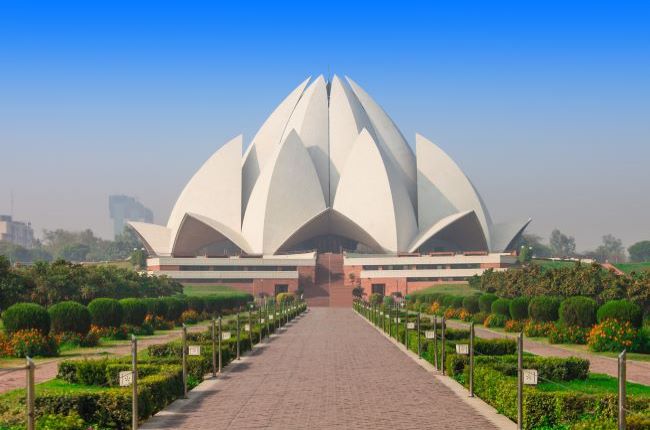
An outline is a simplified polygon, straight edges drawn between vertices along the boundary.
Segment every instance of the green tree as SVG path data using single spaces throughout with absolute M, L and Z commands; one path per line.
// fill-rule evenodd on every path
M 526 246 L 533 249 L 530 256 L 540 258 L 550 257 L 552 254 L 551 248 L 547 245 L 542 242 L 542 238 L 540 236 L 533 234 L 523 234 L 519 242 L 519 246 Z
M 632 262 L 641 262 L 650 261 L 650 240 L 643 240 L 635 243 L 628 248 L 629 257 Z
M 603 262 L 607 261 L 612 262 L 620 262 L 625 261 L 625 250 L 620 239 L 617 238 L 610 234 L 608 234 L 602 237 L 603 244 L 597 247 L 594 251 L 585 254 L 598 261 Z
M 574 237 L 563 234 L 560 230 L 556 228 L 552 232 L 549 241 L 551 251 L 553 256 L 558 257 L 567 257 L 575 255 L 575 251 L 576 247 Z

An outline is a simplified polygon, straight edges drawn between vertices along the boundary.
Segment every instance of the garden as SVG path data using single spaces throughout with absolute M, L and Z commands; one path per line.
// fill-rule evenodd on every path
M 524 352 L 523 368 L 536 369 L 538 373 L 538 385 L 524 385 L 522 427 L 529 430 L 616 429 L 617 407 L 617 379 L 606 375 L 589 373 L 589 360 L 575 357 L 563 358 L 538 356 Z M 469 388 L 469 357 L 458 353 L 457 345 L 468 345 L 470 330 L 445 327 L 443 343 L 441 318 L 435 327 L 435 336 L 429 336 L 434 328 L 431 317 L 395 305 L 392 298 L 371 297 L 371 302 L 355 302 L 355 309 L 372 323 L 464 386 Z M 474 371 L 473 388 L 476 395 L 513 421 L 517 421 L 517 346 L 515 340 L 506 338 L 492 339 L 474 338 Z M 650 429 L 650 387 L 641 384 L 627 383 L 627 429 Z M 465 309 L 451 306 L 451 299 L 446 300 L 448 304 L 438 304 L 438 300 L 445 302 L 441 297 L 429 302 L 419 302 L 433 308 L 436 314 L 443 314 L 450 309 Z M 482 309 L 469 305 L 474 315 L 480 313 Z M 486 306 L 486 299 L 469 303 L 483 303 L 483 310 Z M 416 299 L 411 302 L 411 308 L 416 304 Z
M 143 327 L 148 317 L 168 323 L 188 322 L 223 314 L 222 325 L 221 357 L 224 366 L 237 357 L 238 351 L 244 352 L 306 309 L 305 303 L 299 303 L 292 294 L 284 293 L 266 301 L 263 307 L 253 307 L 249 297 L 170 297 L 158 300 L 146 299 L 119 301 L 108 299 L 90 303 L 87 307 L 76 307 L 77 311 L 89 318 L 89 325 L 99 330 L 126 331 L 131 327 Z M 51 430 L 102 429 L 106 428 L 126 429 L 131 427 L 132 388 L 120 386 L 119 379 L 120 372 L 131 370 L 131 357 L 68 360 L 58 363 L 58 378 L 36 385 L 35 411 L 37 418 L 36 427 Z M 178 339 L 162 344 L 151 345 L 138 352 L 138 419 L 142 421 L 184 395 L 182 360 L 183 343 Z M 189 390 L 198 385 L 206 375 L 216 370 L 213 366 L 213 346 L 212 327 L 203 331 L 187 333 L 188 344 L 200 347 L 200 353 L 187 357 L 187 384 Z M 0 395 L 0 429 L 24 429 L 26 404 L 24 388 Z M 28 312 L 38 312 L 42 321 L 52 308 L 44 313 L 30 306 Z M 21 312 L 11 312 L 22 315 L 27 306 L 15 305 Z M 243 312 L 240 306 L 249 303 Z M 50 330 L 55 326 L 52 317 Z M 13 321 L 11 314 L 7 321 Z M 226 332 L 233 334 L 225 337 Z

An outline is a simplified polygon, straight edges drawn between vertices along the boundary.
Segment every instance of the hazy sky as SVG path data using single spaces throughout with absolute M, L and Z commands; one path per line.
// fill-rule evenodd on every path
M 156 223 L 165 223 L 176 197 L 196 169 L 224 142 L 242 132 L 247 143 L 273 108 L 307 76 L 332 73 L 351 76 L 386 109 L 412 144 L 417 131 L 437 143 L 454 158 L 479 189 L 495 220 L 534 218 L 528 230 L 546 237 L 555 226 L 576 237 L 579 251 L 596 246 L 603 234 L 611 233 L 623 239 L 625 246 L 650 235 L 650 7 L 619 1 L 609 3 L 527 2 L 440 2 L 436 6 L 393 2 L 384 9 L 379 1 L 355 6 L 348 2 L 300 2 L 290 6 L 268 1 L 239 7 L 191 2 L 37 2 L 6 0 L 0 2 L 0 213 L 10 212 L 10 190 L 14 193 L 16 219 L 31 221 L 38 232 L 45 228 L 91 229 L 108 238 L 113 233 L 107 203 L 109 193 L 133 194 L 154 211 Z

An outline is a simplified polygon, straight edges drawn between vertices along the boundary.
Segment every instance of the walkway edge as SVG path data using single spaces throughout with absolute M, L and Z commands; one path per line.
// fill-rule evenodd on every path
M 408 356 L 415 362 L 433 376 L 437 380 L 448 388 L 461 400 L 465 403 L 470 406 L 489 421 L 500 429 L 511 429 L 516 430 L 517 425 L 507 417 L 497 412 L 497 410 L 478 397 L 469 397 L 468 392 L 466 388 L 451 378 L 440 374 L 427 360 L 419 358 L 417 354 L 409 350 L 403 345 L 395 339 L 391 337 L 382 330 L 354 311 L 356 315 L 368 324 L 375 329 L 395 346 Z

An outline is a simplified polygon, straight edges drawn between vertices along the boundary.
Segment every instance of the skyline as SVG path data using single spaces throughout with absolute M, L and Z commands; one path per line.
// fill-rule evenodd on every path
M 31 221 L 39 236 L 43 228 L 92 229 L 102 237 L 112 237 L 107 195 L 121 193 L 134 196 L 155 212 L 155 223 L 165 223 L 175 200 L 192 173 L 224 143 L 242 132 L 247 146 L 263 120 L 300 80 L 320 74 L 350 76 L 376 98 L 413 146 L 415 131 L 428 137 L 455 159 L 481 193 L 496 219 L 534 218 L 527 232 L 548 238 L 553 227 L 575 237 L 579 251 L 596 247 L 607 232 L 621 238 L 625 246 L 650 237 L 650 176 L 646 167 L 650 154 L 650 61 L 648 9 L 593 4 L 590 9 L 552 4 L 545 8 L 472 7 L 470 13 L 454 9 L 391 10 L 390 16 L 346 5 L 346 17 L 364 16 L 366 20 L 319 20 L 314 5 L 295 10 L 264 9 L 266 20 L 238 10 L 131 6 L 127 15 L 89 5 L 74 7 L 74 3 L 20 11 L 31 3 L 5 5 L 0 21 L 0 54 L 8 66 L 0 70 L 0 140 L 5 161 L 0 172 L 0 213 L 9 213 L 11 189 L 14 194 L 15 219 Z

